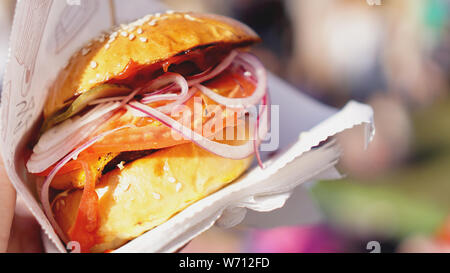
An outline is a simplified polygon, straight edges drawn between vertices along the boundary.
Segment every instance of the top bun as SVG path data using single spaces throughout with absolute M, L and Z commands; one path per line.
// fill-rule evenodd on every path
M 50 89 L 44 110 L 44 117 L 48 117 L 65 106 L 69 100 L 75 96 L 87 91 L 95 86 L 115 78 L 123 71 L 131 61 L 139 65 L 148 65 L 163 61 L 178 54 L 200 46 L 213 45 L 218 43 L 231 45 L 235 47 L 246 46 L 261 41 L 257 34 L 247 26 L 235 20 L 222 16 L 207 14 L 176 12 L 169 12 L 164 14 L 149 15 L 145 17 L 127 25 L 123 25 L 108 35 L 104 34 L 90 42 L 70 59 L 69 64 L 59 74 L 56 80 Z

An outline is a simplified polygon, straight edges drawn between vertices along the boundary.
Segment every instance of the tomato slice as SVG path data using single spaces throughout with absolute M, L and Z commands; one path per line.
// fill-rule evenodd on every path
M 96 179 L 87 162 L 81 162 L 82 168 L 84 169 L 86 176 L 86 180 L 79 206 L 75 222 L 68 232 L 70 240 L 80 242 L 81 252 L 89 252 L 91 248 L 101 240 L 97 234 L 98 224 L 98 196 L 95 190 Z

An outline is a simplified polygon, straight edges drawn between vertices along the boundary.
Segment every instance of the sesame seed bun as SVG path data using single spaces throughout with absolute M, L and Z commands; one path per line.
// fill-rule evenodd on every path
M 219 44 L 228 44 L 232 47 L 245 47 L 260 41 L 258 35 L 246 25 L 232 19 L 222 16 L 207 14 L 176 12 L 172 13 L 149 15 L 128 25 L 124 25 L 107 35 L 103 35 L 90 42 L 71 58 L 67 67 L 63 69 L 50 89 L 44 109 L 44 118 L 51 115 L 68 104 L 73 97 L 89 90 L 93 87 L 116 78 L 125 70 L 131 61 L 139 65 L 149 65 L 161 62 L 171 57 L 198 47 Z

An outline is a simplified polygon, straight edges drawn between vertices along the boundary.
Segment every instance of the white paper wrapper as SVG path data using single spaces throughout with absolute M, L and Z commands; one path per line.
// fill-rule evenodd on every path
M 214 224 L 224 227 L 231 227 L 242 221 L 248 209 L 259 211 L 269 211 L 282 207 L 297 186 L 304 182 L 327 178 L 338 178 L 339 174 L 334 168 L 340 154 L 338 147 L 333 140 L 319 147 L 313 148 L 331 136 L 360 124 L 365 124 L 367 133 L 366 142 L 370 141 L 374 133 L 372 108 L 356 102 L 350 102 L 340 111 L 323 105 L 302 94 L 275 76 L 269 75 L 269 85 L 273 105 L 279 105 L 279 129 L 280 133 L 279 142 L 280 152 L 266 162 L 267 168 L 263 170 L 255 167 L 233 184 L 193 204 L 165 223 L 146 233 L 116 250 L 118 252 L 172 252 Z M 75 0 L 61 1 L 43 0 L 23 0 L 18 2 L 11 35 L 9 59 L 3 85 L 1 110 L 1 150 L 8 174 L 18 193 L 53 243 L 55 251 L 66 252 L 65 247 L 59 239 L 45 216 L 37 199 L 34 179 L 27 175 L 23 157 L 24 145 L 42 111 L 47 88 L 72 54 L 89 40 L 111 27 L 112 22 L 123 23 L 139 18 L 149 13 L 160 12 L 164 9 L 153 1 L 137 0 L 129 1 Z

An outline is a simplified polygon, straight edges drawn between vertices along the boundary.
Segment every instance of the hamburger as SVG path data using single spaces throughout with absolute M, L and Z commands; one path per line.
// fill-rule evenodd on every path
M 165 14 L 149 15 L 130 24 L 121 26 L 101 35 L 88 43 L 71 57 L 66 67 L 62 69 L 48 91 L 39 136 L 34 142 L 31 154 L 26 164 L 29 173 L 37 178 L 38 192 L 45 213 L 57 233 L 64 242 L 75 241 L 79 243 L 82 252 L 103 252 L 113 250 L 166 221 L 188 206 L 233 182 L 247 170 L 255 156 L 262 167 L 257 147 L 268 129 L 268 100 L 265 69 L 257 58 L 248 52 L 250 46 L 260 41 L 258 35 L 248 27 L 232 19 L 216 15 L 193 13 L 170 12 Z

